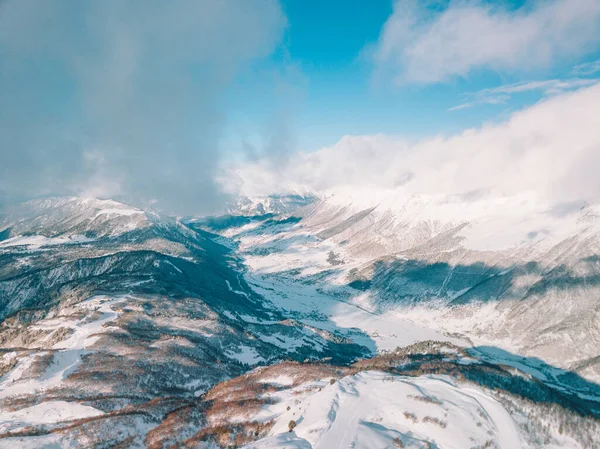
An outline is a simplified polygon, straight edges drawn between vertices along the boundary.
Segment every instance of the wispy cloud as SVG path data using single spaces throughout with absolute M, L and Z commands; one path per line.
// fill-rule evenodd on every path
M 579 76 L 587 76 L 592 75 L 600 71 L 600 59 L 595 61 L 589 62 L 578 65 L 573 69 L 572 74 Z
M 596 0 L 565 0 L 529 1 L 522 7 L 515 9 L 507 9 L 482 0 L 465 1 L 450 0 L 446 8 L 427 8 L 430 3 L 413 0 L 397 0 L 392 14 L 385 24 L 373 54 L 378 77 L 392 78 L 396 83 L 433 83 L 446 81 L 456 76 L 465 77 L 477 70 L 488 69 L 499 71 L 514 72 L 548 67 L 564 58 L 569 59 L 588 52 L 600 41 L 600 3 Z
M 536 91 L 540 92 L 544 95 L 551 95 L 592 85 L 600 82 L 600 79 L 583 79 L 576 78 L 572 79 L 562 80 L 556 79 L 550 80 L 522 82 L 504 85 L 499 87 L 483 89 L 479 91 L 465 94 L 465 102 L 449 109 L 449 111 L 453 111 L 488 104 L 493 105 L 500 104 L 504 104 L 511 99 L 514 94 Z

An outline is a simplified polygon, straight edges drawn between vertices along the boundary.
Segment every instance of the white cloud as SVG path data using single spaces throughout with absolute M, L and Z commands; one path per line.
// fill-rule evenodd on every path
M 121 0 L 79 1 L 11 0 L 0 5 L 0 81 L 3 90 L 0 108 L 0 197 L 15 200 L 37 195 L 62 194 L 120 195 L 128 200 L 156 200 L 159 207 L 178 213 L 206 212 L 221 207 L 221 193 L 213 180 L 219 159 L 219 140 L 227 116 L 228 88 L 235 75 L 251 61 L 269 55 L 279 43 L 286 24 L 286 18 L 277 0 L 207 0 L 139 1 Z
M 589 62 L 577 65 L 572 72 L 574 75 L 583 76 L 588 76 L 600 72 L 600 59 L 595 61 Z
M 480 105 L 489 104 L 504 104 L 511 99 L 512 95 L 527 92 L 537 91 L 545 95 L 553 95 L 567 91 L 593 85 L 598 83 L 599 79 L 583 79 L 576 78 L 572 79 L 562 80 L 557 79 L 538 81 L 531 81 L 509 84 L 493 88 L 483 89 L 479 91 L 465 94 L 466 102 L 449 109 L 450 111 L 463 109 Z
M 600 104 L 600 83 L 590 87 L 557 95 L 516 113 L 506 122 L 487 125 L 452 136 L 426 139 L 413 144 L 382 136 L 346 136 L 333 146 L 310 153 L 300 153 L 292 157 L 286 166 L 274 169 L 265 161 L 259 161 L 238 167 L 226 176 L 229 186 L 242 194 L 255 195 L 306 189 L 320 191 L 347 185 L 359 189 L 371 185 L 387 188 L 401 189 L 411 194 L 465 194 L 476 191 L 489 190 L 509 195 L 525 192 L 535 192 L 553 202 L 578 201 L 600 202 L 600 178 L 597 173 L 600 162 L 600 113 L 596 113 Z
M 429 2 L 420 2 L 416 0 L 397 0 L 392 15 L 385 24 L 373 54 L 379 76 L 390 76 L 397 82 L 435 83 L 448 80 L 456 76 L 465 77 L 475 70 L 484 69 L 513 72 L 547 67 L 562 58 L 570 58 L 587 53 L 600 39 L 600 3 L 596 0 L 532 0 L 519 9 L 510 10 L 481 1 L 469 1 L 451 0 L 448 7 L 440 11 L 426 8 Z

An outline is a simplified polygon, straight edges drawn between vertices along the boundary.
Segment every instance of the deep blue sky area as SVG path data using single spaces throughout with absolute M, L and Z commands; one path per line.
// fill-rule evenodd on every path
M 366 44 L 377 40 L 382 26 L 392 12 L 393 4 L 392 0 L 375 0 L 371 2 L 356 0 L 333 0 L 329 1 L 309 0 L 283 0 L 282 5 L 289 22 L 284 42 L 285 46 L 291 57 L 303 63 L 305 69 L 309 72 L 314 70 L 320 73 L 337 70 L 342 67 L 353 64 Z

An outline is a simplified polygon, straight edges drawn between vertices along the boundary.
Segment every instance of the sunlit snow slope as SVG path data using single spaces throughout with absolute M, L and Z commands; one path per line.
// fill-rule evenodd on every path
M 328 382 L 316 383 L 285 392 L 288 398 L 275 406 L 266 409 L 264 413 L 278 413 L 276 423 L 272 430 L 273 435 L 247 447 L 264 449 L 282 447 L 324 449 L 353 448 L 357 449 L 398 448 L 429 448 L 436 447 L 452 449 L 479 447 L 492 447 L 507 449 L 526 447 L 517 424 L 506 409 L 497 401 L 478 389 L 454 384 L 450 379 L 439 377 L 408 378 L 375 371 L 346 377 L 330 386 Z M 295 420 L 296 426 L 291 434 L 288 430 L 289 420 Z M 294 404 L 286 411 L 286 403 Z

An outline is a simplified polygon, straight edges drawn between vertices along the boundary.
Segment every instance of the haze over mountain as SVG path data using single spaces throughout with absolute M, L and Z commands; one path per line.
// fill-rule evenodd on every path
M 328 449 L 332 448 L 509 449 L 600 448 L 600 177 L 600 3 L 594 0 L 461 1 L 425 2 L 402 0 L 380 2 L 263 0 L 19 2 L 0 2 L 0 428 L 0 448 L 94 449 L 163 448 Z

